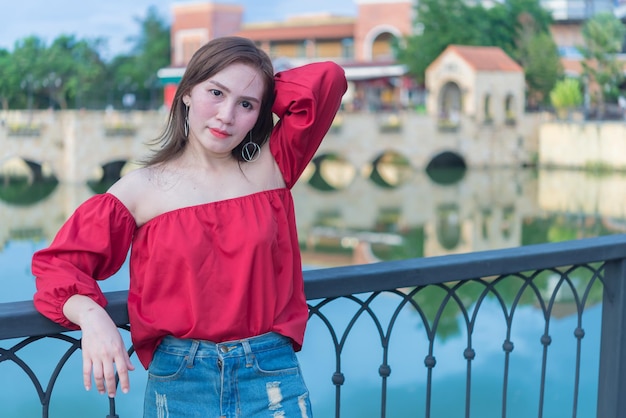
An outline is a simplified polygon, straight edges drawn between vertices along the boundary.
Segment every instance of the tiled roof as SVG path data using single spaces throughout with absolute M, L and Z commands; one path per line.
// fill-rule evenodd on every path
M 443 55 L 449 52 L 455 53 L 459 56 L 477 71 L 493 71 L 516 72 L 523 72 L 522 67 L 518 64 L 499 47 L 473 46 L 449 45 L 441 55 Z

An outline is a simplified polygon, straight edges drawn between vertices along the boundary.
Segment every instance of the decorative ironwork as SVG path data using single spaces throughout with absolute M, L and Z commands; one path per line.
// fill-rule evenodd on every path
M 345 380 L 341 367 L 341 359 L 344 347 L 357 321 L 364 317 L 370 320 L 375 326 L 383 353 L 379 370 L 381 378 L 381 417 L 386 417 L 386 384 L 392 368 L 389 362 L 389 345 L 393 332 L 404 332 L 393 328 L 397 318 L 403 309 L 409 308 L 418 313 L 428 341 L 416 341 L 416 345 L 427 344 L 428 355 L 423 359 L 427 371 L 427 385 L 425 417 L 431 417 L 431 392 L 433 374 L 437 364 L 435 345 L 439 329 L 446 316 L 461 316 L 464 327 L 460 334 L 467 335 L 467 346 L 462 354 L 467 363 L 467 380 L 465 398 L 465 410 L 468 417 L 470 409 L 472 361 L 480 348 L 474 347 L 473 336 L 481 306 L 489 298 L 495 299 L 501 310 L 502 318 L 506 325 L 506 334 L 502 347 L 505 357 L 503 370 L 502 417 L 507 417 L 507 405 L 509 373 L 509 359 L 513 351 L 514 343 L 511 338 L 515 312 L 523 304 L 533 304 L 539 308 L 545 321 L 545 332 L 541 339 L 543 350 L 542 368 L 539 389 L 541 396 L 538 417 L 542 416 L 545 387 L 548 348 L 551 342 L 550 323 L 561 294 L 571 292 L 571 301 L 575 307 L 578 326 L 573 332 L 577 342 L 577 355 L 575 369 L 575 390 L 572 416 L 576 416 L 581 358 L 580 348 L 582 339 L 585 335 L 583 327 L 583 314 L 586 307 L 601 302 L 602 293 L 603 263 L 598 266 L 584 264 L 559 269 L 555 268 L 499 276 L 420 286 L 326 299 L 310 304 L 310 318 L 319 318 L 326 326 L 335 347 L 336 357 L 336 369 L 331 380 L 337 389 L 335 415 L 340 416 L 341 387 Z M 324 313 L 324 308 L 340 299 L 348 300 L 356 304 L 356 312 L 342 312 L 352 318 L 341 334 L 332 322 Z M 377 299 L 389 295 L 398 296 L 400 300 L 388 323 L 383 323 L 372 306 Z M 436 309 L 429 312 L 428 305 L 434 295 L 433 289 L 438 289 L 442 295 L 434 305 Z M 550 278 L 558 277 L 558 283 L 545 279 L 547 274 Z M 517 283 L 519 289 L 511 289 Z
M 390 351 L 394 337 L 405 330 L 397 327 L 399 315 L 409 309 L 426 338 L 414 342 L 426 353 L 423 361 L 426 380 L 423 411 L 415 411 L 416 416 L 432 417 L 433 378 L 438 366 L 451 360 L 437 351 L 437 341 L 452 317 L 461 325 L 467 345 L 458 355 L 466 365 L 464 408 L 466 418 L 471 416 L 474 360 L 481 354 L 480 323 L 478 319 L 485 305 L 496 306 L 498 315 L 505 326 L 502 335 L 502 390 L 499 403 L 494 401 L 494 408 L 501 408 L 501 416 L 506 418 L 511 379 L 510 368 L 516 345 L 526 343 L 515 339 L 516 313 L 525 305 L 533 305 L 543 316 L 543 332 L 536 344 L 541 353 L 540 377 L 537 386 L 539 393 L 538 417 L 543 418 L 549 362 L 548 354 L 553 343 L 552 324 L 564 302 L 573 309 L 576 320 L 572 335 L 576 350 L 571 404 L 561 406 L 568 416 L 577 417 L 580 396 L 581 364 L 585 360 L 581 348 L 585 335 L 585 312 L 590 306 L 602 304 L 602 333 L 600 341 L 592 342 L 601 345 L 598 381 L 597 416 L 614 417 L 626 408 L 626 402 L 621 395 L 626 387 L 626 339 L 622 328 L 626 314 L 626 236 L 612 236 L 502 250 L 305 271 L 305 285 L 310 311 L 309 321 L 321 322 L 334 348 L 334 370 L 328 370 L 335 392 L 335 417 L 341 417 L 342 389 L 347 379 L 341 362 L 351 353 L 344 351 L 358 323 L 365 321 L 374 326 L 377 343 L 382 351 L 378 373 L 380 377 L 380 417 L 386 417 L 389 409 L 388 384 L 394 368 L 402 366 L 405 359 L 392 358 Z M 40 316 L 29 302 L 0 304 L 0 341 L 27 337 L 8 349 L 0 349 L 0 365 L 6 361 L 13 362 L 27 374 L 37 391 L 42 407 L 42 416 L 47 418 L 51 394 L 58 376 L 67 360 L 79 347 L 80 341 L 62 332 L 62 328 Z M 51 338 L 66 341 L 69 345 L 47 383 L 43 383 L 19 355 L 25 346 Z M 110 302 L 108 309 L 117 325 L 127 330 L 126 292 L 107 293 Z M 386 297 L 396 298 L 397 302 L 391 312 L 380 312 L 377 302 Z M 342 303 L 342 321 L 334 321 L 331 308 Z M 116 417 L 115 402 L 111 399 L 108 417 Z

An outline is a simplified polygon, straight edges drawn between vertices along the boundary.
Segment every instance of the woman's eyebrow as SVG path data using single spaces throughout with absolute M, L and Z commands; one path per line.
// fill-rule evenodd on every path
M 229 88 L 217 81 L 213 80 L 209 80 L 209 83 L 214 85 L 221 89 L 222 90 L 227 91 L 225 92 L 230 93 L 232 92 Z M 250 96 L 241 96 L 240 98 L 248 101 L 252 101 L 258 103 L 262 102 L 258 98 Z

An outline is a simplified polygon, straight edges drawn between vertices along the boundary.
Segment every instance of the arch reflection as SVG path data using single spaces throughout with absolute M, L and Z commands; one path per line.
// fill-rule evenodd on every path
M 311 186 L 319 190 L 326 191 L 332 191 L 344 189 L 350 185 L 354 178 L 357 170 L 343 157 L 337 154 L 329 153 L 316 156 L 312 161 L 314 170 L 308 181 Z
M 47 166 L 28 160 L 23 159 L 19 157 L 15 157 L 5 160 L 0 167 L 0 199 L 10 204 L 20 206 L 27 206 L 32 205 L 48 197 L 54 190 L 58 184 L 58 180 L 49 171 Z
M 374 160 L 369 168 L 369 172 L 367 176 L 372 182 L 381 187 L 388 188 L 395 188 L 400 186 L 408 181 L 413 176 L 414 172 L 410 162 L 406 157 L 399 153 L 394 151 L 385 151 Z

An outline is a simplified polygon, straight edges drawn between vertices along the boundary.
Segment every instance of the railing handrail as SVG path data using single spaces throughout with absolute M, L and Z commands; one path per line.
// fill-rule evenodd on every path
M 538 244 L 511 248 L 393 261 L 389 261 L 363 265 L 327 268 L 305 271 L 305 291 L 308 300 L 407 287 L 442 283 L 487 276 L 511 274 L 529 269 L 537 269 L 614 260 L 626 258 L 626 234 L 605 236 L 553 243 Z M 330 290 L 328 284 L 332 281 L 333 285 Z
M 560 242 L 478 252 L 381 262 L 372 264 L 307 270 L 304 274 L 307 300 L 335 297 L 368 292 L 439 283 L 496 275 L 515 273 L 529 268 L 536 269 L 620 259 L 626 259 L 626 233 L 599 237 Z M 69 331 L 67 329 L 45 318 L 35 310 L 32 301 L 0 303 L 0 340 L 25 337 L 35 337 Z M 105 292 L 108 302 L 107 310 L 116 324 L 120 326 L 128 324 L 127 301 L 127 291 Z
M 381 418 L 385 418 L 389 402 L 387 383 L 392 365 L 389 342 L 399 314 L 406 306 L 418 313 L 416 318 L 426 331 L 422 343 L 429 348 L 424 360 L 426 381 L 424 402 L 425 416 L 430 418 L 433 405 L 432 387 L 435 374 L 437 337 L 440 328 L 445 326 L 445 308 L 456 309 L 462 320 L 468 340 L 462 355 L 467 367 L 464 400 L 467 417 L 472 406 L 472 364 L 480 338 L 474 334 L 477 315 L 489 297 L 500 305 L 506 325 L 502 347 L 505 361 L 502 370 L 502 410 L 505 417 L 510 394 L 507 387 L 512 378 L 509 362 L 515 342 L 512 338 L 513 315 L 522 304 L 523 295 L 528 297 L 541 309 L 545 322 L 540 349 L 542 353 L 538 417 L 544 416 L 549 347 L 552 341 L 549 325 L 560 296 L 571 294 L 578 321 L 573 334 L 577 351 L 574 369 L 572 413 L 576 416 L 581 393 L 582 341 L 585 335 L 583 312 L 594 303 L 602 302 L 601 336 L 591 340 L 599 349 L 597 417 L 619 417 L 626 408 L 626 352 L 626 234 L 496 250 L 304 271 L 305 287 L 311 318 L 318 320 L 326 327 L 335 350 L 335 369 L 332 374 L 332 383 L 335 387 L 335 417 L 340 417 L 344 371 L 341 360 L 346 343 L 361 316 L 372 320 L 382 353 L 382 362 L 379 368 L 381 388 Z M 16 362 L 30 378 L 38 391 L 44 417 L 48 416 L 52 390 L 66 359 L 80 347 L 79 337 L 64 333 L 68 330 L 50 321 L 36 311 L 31 300 L 0 304 L 0 340 L 27 337 L 7 350 L 0 348 L 0 361 Z M 46 336 L 66 340 L 70 345 L 48 382 L 42 384 L 41 380 L 17 354 L 20 349 Z M 128 330 L 127 291 L 106 292 L 109 303 L 106 309 L 119 327 Z M 327 307 L 347 300 L 357 307 L 347 326 L 336 328 L 327 315 Z M 373 310 L 374 302 L 390 294 L 399 299 L 393 315 L 387 322 Z M 422 300 L 433 290 L 444 294 L 438 307 L 430 306 Z M 111 401 L 109 416 L 115 416 L 115 402 Z M 516 288 L 511 294 L 510 282 Z

